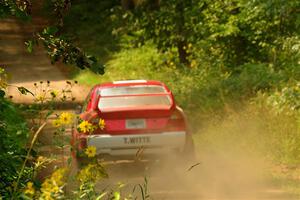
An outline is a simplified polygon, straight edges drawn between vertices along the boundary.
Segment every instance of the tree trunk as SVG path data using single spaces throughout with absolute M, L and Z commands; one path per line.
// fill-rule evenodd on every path
M 186 32 L 184 22 L 185 24 L 184 11 L 184 6 L 185 0 L 180 0 L 177 5 L 176 8 L 178 14 L 177 23 L 177 27 L 178 33 L 177 33 L 179 37 L 177 44 L 177 49 L 180 62 L 180 63 L 184 64 L 188 64 L 189 63 L 187 57 L 188 57 L 188 53 L 186 51 L 187 43 L 185 39 L 186 39 Z
M 177 46 L 179 59 L 180 61 L 180 63 L 185 64 L 189 64 L 189 60 L 187 59 L 188 55 L 187 50 L 186 52 L 187 47 L 187 43 L 184 41 L 178 41 Z

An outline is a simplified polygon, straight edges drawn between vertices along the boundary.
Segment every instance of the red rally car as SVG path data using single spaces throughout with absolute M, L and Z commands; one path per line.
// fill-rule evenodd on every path
M 121 156 L 134 156 L 142 149 L 143 155 L 161 155 L 165 153 L 171 153 L 186 156 L 187 153 L 193 154 L 194 148 L 191 134 L 188 130 L 187 125 L 186 118 L 181 108 L 176 105 L 172 92 L 168 89 L 166 85 L 158 81 L 134 80 L 128 81 L 118 81 L 110 83 L 100 84 L 93 87 L 87 97 L 82 109 L 80 120 L 88 122 L 96 126 L 102 120 L 102 127 L 95 128 L 88 133 L 83 132 L 79 129 L 73 129 L 71 142 L 75 152 L 79 152 L 90 146 L 96 147 L 96 155 Z

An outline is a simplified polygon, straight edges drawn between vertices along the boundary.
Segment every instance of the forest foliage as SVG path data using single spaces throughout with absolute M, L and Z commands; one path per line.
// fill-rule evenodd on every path
M 201 107 L 209 110 L 223 107 L 225 103 L 249 99 L 259 92 L 271 92 L 280 91 L 287 87 L 297 87 L 297 82 L 300 78 L 299 56 L 300 40 L 299 36 L 300 28 L 299 1 L 284 2 L 279 0 L 251 1 L 238 0 L 234 1 L 203 1 L 199 0 L 187 1 L 175 0 L 171 1 L 160 1 L 158 5 L 153 1 L 140 1 L 127 10 L 122 7 L 119 1 L 87 1 L 75 1 L 64 21 L 64 33 L 72 37 L 73 41 L 89 52 L 101 58 L 107 66 L 107 73 L 101 78 L 92 78 L 88 80 L 88 73 L 82 73 L 83 80 L 88 82 L 99 81 L 104 81 L 121 78 L 144 78 L 161 79 L 169 85 L 177 96 L 179 102 L 190 110 Z

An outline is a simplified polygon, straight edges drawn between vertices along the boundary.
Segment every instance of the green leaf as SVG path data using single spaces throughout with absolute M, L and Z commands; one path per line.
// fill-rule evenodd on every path
M 143 188 L 141 185 L 142 184 L 137 185 L 139 186 L 141 194 L 142 194 L 142 199 L 145 200 L 145 196 Z
M 98 63 L 94 63 L 91 67 L 90 69 L 94 72 L 98 74 L 103 75 L 105 72 L 105 65 Z
M 43 30 L 43 34 L 52 35 L 56 34 L 58 32 L 58 28 L 56 27 L 48 27 Z
M 25 42 L 26 47 L 28 52 L 31 53 L 32 53 L 33 49 L 33 41 L 31 40 L 29 40 Z
M 26 88 L 22 86 L 21 87 L 17 87 L 17 88 L 21 94 L 26 95 L 29 93 L 33 96 L 35 95 L 31 92 L 31 91 Z
M 5 91 L 1 90 L 0 91 L 0 98 L 3 98 L 5 95 Z
M 20 197 L 22 199 L 27 200 L 31 200 L 33 199 L 24 194 L 21 194 Z
M 20 19 L 27 22 L 31 20 L 31 16 L 26 13 L 26 12 L 21 10 L 17 8 L 15 11 L 15 16 Z
M 96 200 L 101 200 L 105 195 L 106 197 L 107 192 L 105 192 L 103 193 L 96 198 Z
M 118 184 L 118 188 L 120 189 L 126 186 L 127 185 L 121 182 L 119 183 Z
M 70 156 L 67 160 L 68 167 L 69 166 L 71 166 L 72 161 L 72 157 Z
M 94 63 L 98 62 L 97 58 L 94 56 L 88 55 L 87 58 Z
M 55 111 L 51 110 L 47 112 L 46 117 L 47 118 L 51 116 L 54 112 Z
M 114 192 L 114 196 L 113 200 L 120 200 L 121 198 L 120 192 Z

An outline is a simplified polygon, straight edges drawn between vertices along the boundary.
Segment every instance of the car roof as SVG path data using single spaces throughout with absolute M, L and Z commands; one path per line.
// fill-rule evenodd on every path
M 111 88 L 120 86 L 120 87 L 124 86 L 141 85 L 146 85 L 144 86 L 150 85 L 154 85 L 163 87 L 166 91 L 166 94 L 170 96 L 172 100 L 172 104 L 175 105 L 174 98 L 171 92 L 167 86 L 163 83 L 159 81 L 153 80 L 127 80 L 125 81 L 117 81 L 105 83 L 95 85 L 92 90 L 92 93 L 91 98 L 98 99 L 96 98 L 95 98 L 98 93 L 99 90 L 106 88 Z M 95 103 L 95 108 L 97 107 L 97 103 L 93 102 Z
M 113 87 L 124 86 L 141 85 L 155 85 L 165 87 L 169 93 L 169 90 L 164 83 L 160 82 L 161 81 L 151 80 L 122 80 L 120 81 L 116 81 L 105 83 L 99 84 L 94 87 L 98 88 L 102 88 Z

